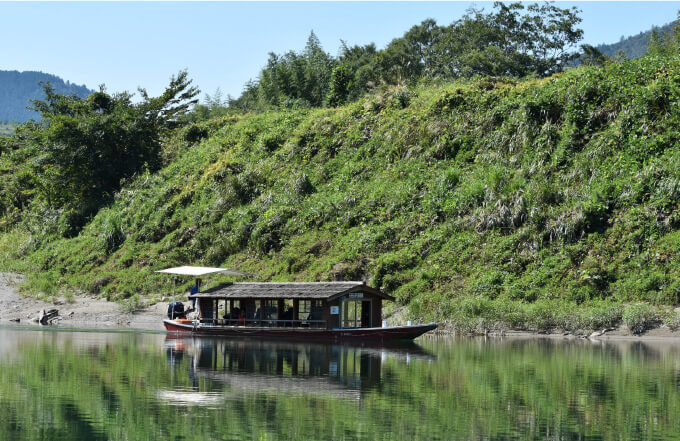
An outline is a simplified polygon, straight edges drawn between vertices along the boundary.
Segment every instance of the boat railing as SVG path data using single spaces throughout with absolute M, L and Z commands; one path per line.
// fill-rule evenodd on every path
M 297 320 L 261 319 L 200 319 L 200 324 L 208 326 L 229 326 L 252 327 L 283 327 L 304 328 L 325 329 L 327 321 L 323 320 L 303 320 L 299 319 Z

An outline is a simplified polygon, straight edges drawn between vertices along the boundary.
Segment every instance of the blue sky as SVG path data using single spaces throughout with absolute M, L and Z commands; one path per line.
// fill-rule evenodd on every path
M 447 24 L 458 18 L 472 5 L 491 9 L 491 2 L 459 2 L 200 2 L 142 3 L 130 2 L 60 3 L 56 2 L 0 3 L 0 41 L 4 42 L 0 55 L 0 70 L 37 70 L 54 74 L 72 82 L 94 88 L 103 82 L 109 91 L 134 91 L 139 86 L 146 87 L 151 94 L 159 94 L 167 84 L 170 75 L 185 68 L 203 92 L 212 94 L 218 86 L 223 93 L 238 96 L 245 82 L 256 77 L 271 51 L 278 53 L 302 49 L 311 30 L 317 34 L 326 51 L 337 55 L 341 38 L 349 44 L 364 44 L 373 42 L 380 48 L 426 18 L 434 18 L 440 24 Z M 584 43 L 595 44 L 616 42 L 622 36 L 627 36 L 674 20 L 680 7 L 680 2 L 556 2 L 559 7 L 576 6 L 582 10 Z

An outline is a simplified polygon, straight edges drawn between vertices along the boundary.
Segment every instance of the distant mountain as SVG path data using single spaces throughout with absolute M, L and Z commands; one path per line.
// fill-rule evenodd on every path
M 70 83 L 54 75 L 33 71 L 6 71 L 0 70 L 0 121 L 9 121 L 24 122 L 32 118 L 37 119 L 39 114 L 26 108 L 31 105 L 31 100 L 44 98 L 43 90 L 39 83 L 49 81 L 57 93 L 69 95 L 76 94 L 84 98 L 93 92 L 86 87 Z
M 623 51 L 627 58 L 632 59 L 642 57 L 646 52 L 650 35 L 651 35 L 652 29 L 626 38 L 622 36 L 619 42 L 611 44 L 604 44 L 597 46 L 597 49 L 604 54 L 611 57 L 616 57 L 620 51 Z M 654 27 L 660 35 L 663 35 L 671 32 L 675 22 L 672 22 L 661 27 Z

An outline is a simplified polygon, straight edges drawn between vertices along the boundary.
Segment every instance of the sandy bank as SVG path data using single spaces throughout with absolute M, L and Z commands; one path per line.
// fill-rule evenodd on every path
M 16 274 L 0 273 L 0 324 L 5 325 L 15 323 L 17 319 L 23 324 L 34 324 L 33 319 L 37 317 L 41 309 L 58 309 L 61 319 L 55 325 L 61 327 L 115 328 L 124 328 L 150 330 L 163 330 L 162 320 L 167 312 L 167 304 L 159 303 L 131 313 L 126 311 L 117 303 L 97 298 L 85 296 L 75 296 L 71 302 L 61 297 L 54 302 L 46 302 L 22 295 L 18 292 L 17 285 L 21 283 L 22 277 Z

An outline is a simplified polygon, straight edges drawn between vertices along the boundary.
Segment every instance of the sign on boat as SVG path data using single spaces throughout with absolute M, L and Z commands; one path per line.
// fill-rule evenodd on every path
M 395 301 L 392 297 L 359 281 L 329 282 L 274 282 L 270 283 L 254 282 L 225 283 L 204 291 L 199 291 L 198 283 L 188 298 L 195 303 L 195 318 L 188 320 L 182 304 L 174 302 L 170 305 L 164 325 L 168 332 L 218 336 L 281 338 L 292 340 L 411 340 L 437 327 L 436 323 L 402 326 L 387 326 L 382 320 L 382 300 Z M 180 267 L 157 271 L 168 274 L 194 276 L 221 273 L 244 276 L 250 274 L 230 269 L 193 267 Z

